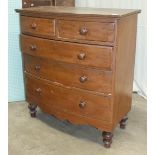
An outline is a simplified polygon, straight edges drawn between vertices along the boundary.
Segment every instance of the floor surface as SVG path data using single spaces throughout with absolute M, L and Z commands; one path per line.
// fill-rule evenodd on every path
M 134 94 L 133 99 L 132 111 L 128 115 L 129 118 L 127 126 L 125 130 L 119 129 L 119 125 L 114 132 L 114 135 L 112 147 L 109 149 L 105 149 L 102 145 L 102 140 L 101 131 L 89 126 L 85 126 L 73 125 L 65 121 L 61 121 L 38 110 L 37 114 L 37 118 L 31 118 L 28 111 L 26 102 L 17 102 L 9 103 L 9 155 L 146 155 L 146 111 L 147 109 L 146 100 L 139 96 Z

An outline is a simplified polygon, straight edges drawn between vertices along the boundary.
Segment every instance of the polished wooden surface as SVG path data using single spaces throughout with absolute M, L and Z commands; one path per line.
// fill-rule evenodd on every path
M 46 79 L 63 84 L 63 85 L 80 88 L 84 89 L 98 92 L 107 93 L 111 94 L 112 90 L 112 73 L 111 71 L 107 71 L 95 69 L 90 68 L 80 67 L 76 65 L 73 65 L 62 63 L 49 60 L 35 57 L 26 55 L 24 56 L 25 68 L 25 69 L 27 72 L 40 77 Z
M 46 107 L 48 105 L 49 108 L 55 107 L 62 110 L 70 113 L 74 113 L 77 115 L 87 116 L 87 117 L 111 122 L 112 118 L 111 111 L 111 97 L 106 97 L 108 96 L 103 97 L 102 95 L 97 95 L 95 94 L 82 91 L 72 88 L 66 87 L 59 85 L 52 84 L 43 80 L 37 79 L 33 77 L 27 76 L 26 77 L 26 95 L 27 101 L 31 103 L 35 103 L 39 105 L 41 104 Z M 83 102 L 83 106 L 81 105 Z M 97 104 L 98 106 L 95 105 Z
M 114 124 L 117 125 L 122 118 L 129 112 L 131 108 L 132 97 L 133 81 L 135 56 L 136 44 L 137 20 L 137 16 L 136 14 L 131 16 L 125 17 L 123 19 L 118 22 L 117 39 L 116 58 L 116 63 L 115 61 L 116 66 L 115 73 L 115 78 L 114 88 L 115 95 L 114 104 L 116 111 L 115 109 L 114 120 L 115 118 Z
M 21 29 L 22 33 L 36 36 L 40 36 L 46 38 L 51 38 L 55 36 L 55 23 L 54 19 L 49 19 L 35 18 L 31 17 L 21 16 L 20 21 L 21 25 Z
M 103 131 L 103 138 L 104 146 L 108 148 L 112 142 L 113 131 L 119 122 L 122 127 L 125 120 L 124 118 L 131 109 L 132 91 L 135 52 L 136 40 L 137 14 L 140 10 L 99 9 L 62 7 L 40 7 L 38 8 L 18 10 L 15 10 L 21 14 L 21 33 L 20 37 L 22 54 L 23 56 L 25 76 L 26 95 L 26 99 L 29 103 L 30 112 L 32 117 L 35 116 L 36 111 L 35 109 L 37 105 L 45 112 L 55 116 L 60 119 L 69 121 L 76 124 L 89 124 Z M 32 30 L 32 25 L 35 26 L 34 22 L 39 27 Z
M 45 39 L 38 38 L 25 35 L 21 35 L 21 49 L 23 53 L 28 54 L 34 56 L 51 59 L 54 60 L 73 64 L 77 64 L 86 66 L 91 67 L 104 68 L 104 70 L 112 70 L 113 63 L 113 47 L 101 46 L 92 45 L 88 45 L 73 43 L 58 41 L 49 40 Z
M 74 17 L 78 15 L 80 16 L 81 14 L 84 18 L 85 16 L 94 17 L 103 17 L 120 18 L 126 16 L 128 16 L 134 14 L 140 13 L 140 10 L 128 9 L 118 9 L 112 8 L 114 9 L 101 8 L 97 8 L 79 7 L 72 7 L 50 6 L 43 6 L 43 7 L 25 8 L 21 9 L 17 9 L 15 10 L 21 14 L 25 14 L 26 13 L 27 15 L 31 14 L 31 15 L 35 14 L 50 15 L 56 14 L 62 16 L 74 16 Z M 86 18 L 85 20 L 87 20 Z
M 87 22 L 78 20 L 76 22 L 75 19 L 71 21 L 65 18 L 64 19 L 66 20 L 58 19 L 60 18 L 55 19 L 55 17 L 50 18 L 30 17 L 23 15 L 25 16 L 21 16 L 20 20 L 21 24 L 21 31 L 23 34 L 27 34 L 32 36 L 36 36 L 44 38 L 53 39 L 62 41 L 66 41 L 78 43 L 92 44 L 97 45 L 114 46 L 115 44 L 116 37 L 115 20 L 110 21 L 106 18 L 103 22 L 95 21 L 96 22 L 91 21 Z
M 111 132 L 107 132 L 103 131 L 102 133 L 104 146 L 106 148 L 110 148 L 110 147 L 112 143 L 113 134 Z
M 87 22 L 73 21 L 59 20 L 57 24 L 57 28 L 58 38 L 72 39 L 83 40 L 99 41 L 108 42 L 114 42 L 115 36 L 115 23 L 111 23 L 93 22 Z

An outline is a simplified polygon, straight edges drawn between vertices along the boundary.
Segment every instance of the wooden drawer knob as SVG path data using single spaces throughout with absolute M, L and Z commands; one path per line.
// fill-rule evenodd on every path
M 31 26 L 32 29 L 36 29 L 37 28 L 37 24 L 36 23 L 32 23 Z
M 85 108 L 86 106 L 86 102 L 81 101 L 79 104 L 80 109 L 81 108 Z
M 78 59 L 80 60 L 84 60 L 86 56 L 86 54 L 85 53 L 81 53 L 77 55 Z
M 30 49 L 33 51 L 35 51 L 37 49 L 36 45 L 30 45 Z
M 81 76 L 79 79 L 81 83 L 83 83 L 87 81 L 89 79 L 85 76 Z
M 35 68 L 36 71 L 39 71 L 41 67 L 38 65 L 36 65 Z
M 34 7 L 34 4 L 32 3 L 31 2 L 30 7 Z
M 40 94 L 42 90 L 40 89 L 42 88 L 38 88 L 34 90 L 39 94 Z
M 88 33 L 88 29 L 84 27 L 82 27 L 82 29 L 81 27 L 79 31 L 80 35 L 86 35 Z

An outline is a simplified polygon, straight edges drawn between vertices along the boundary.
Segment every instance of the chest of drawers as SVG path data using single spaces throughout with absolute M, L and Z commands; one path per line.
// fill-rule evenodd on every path
M 23 60 L 25 83 L 26 100 L 29 104 L 30 113 L 32 117 L 36 117 L 36 107 L 38 106 L 45 112 L 55 116 L 62 120 L 66 120 L 76 124 L 87 124 L 95 127 L 103 131 L 103 141 L 105 147 L 110 147 L 111 143 L 112 143 L 113 131 L 119 122 L 121 128 L 125 128 L 125 123 L 127 119 L 126 115 L 131 110 L 132 91 L 136 38 L 137 16 L 140 10 L 99 9 L 64 7 L 33 7 L 35 8 L 19 9 L 15 10 L 20 13 L 20 24 L 21 28 L 20 41 Z

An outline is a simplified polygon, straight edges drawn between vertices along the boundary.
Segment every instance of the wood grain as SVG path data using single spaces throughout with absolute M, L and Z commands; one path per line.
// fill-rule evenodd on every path
M 57 82 L 67 86 L 80 88 L 93 91 L 105 93 L 111 95 L 112 87 L 112 72 L 110 71 L 99 70 L 95 69 L 80 67 L 76 65 L 73 65 L 57 62 L 41 58 L 34 57 L 32 56 L 26 55 L 24 56 L 25 68 L 26 72 L 30 73 L 39 77 L 53 81 L 53 82 Z M 85 77 L 83 76 L 87 77 L 86 81 L 82 82 L 81 81 L 81 77 Z
M 77 8 L 69 7 L 33 7 L 35 8 L 23 9 L 17 9 L 21 16 L 25 20 L 21 20 L 21 47 L 23 58 L 25 74 L 26 99 L 30 105 L 38 105 L 43 111 L 55 116 L 62 120 L 66 119 L 71 122 L 77 124 L 86 124 L 91 125 L 103 131 L 105 136 L 103 138 L 106 147 L 110 147 L 112 140 L 112 133 L 116 126 L 131 109 L 132 91 L 134 69 L 135 49 L 136 45 L 137 15 L 141 10 L 108 9 Z M 29 28 L 35 20 L 40 29 L 32 30 Z M 34 113 L 34 108 L 30 108 Z
M 107 121 L 111 122 L 111 104 L 110 97 L 105 97 L 101 95 L 95 95 L 78 91 L 72 88 L 63 87 L 48 83 L 43 80 L 34 78 L 27 75 L 26 78 L 26 97 L 28 102 L 37 104 L 38 105 L 46 106 L 51 107 L 49 108 L 55 107 L 64 111 L 77 114 L 77 115 L 81 115 L 96 119 Z M 84 102 L 87 104 L 84 108 L 80 108 L 79 103 Z M 98 106 L 95 105 L 97 104 Z
M 133 82 L 134 68 L 135 55 L 136 41 L 137 21 L 137 14 L 134 15 L 122 18 L 123 19 L 118 22 L 118 26 L 117 35 L 118 33 L 117 39 L 116 58 L 116 69 L 114 75 L 115 75 L 114 92 L 115 95 L 114 100 L 114 124 L 117 125 L 120 121 L 130 110 L 131 109 L 132 95 Z
M 62 109 L 56 107 L 52 107 L 52 109 L 50 105 L 43 106 L 45 105 L 41 104 L 39 105 L 43 112 L 44 111 L 46 113 L 53 115 L 57 118 L 61 120 L 66 120 L 74 124 L 81 125 L 85 125 L 87 124 L 92 126 L 102 131 L 103 131 L 103 129 L 108 132 L 111 132 L 113 130 L 113 126 L 112 123 L 108 122 L 109 121 L 104 121 L 88 117 L 82 115 L 78 115 L 74 113 L 66 111 L 65 111 Z
M 89 45 L 73 43 L 64 42 L 60 41 L 56 41 L 38 38 L 24 35 L 21 35 L 21 51 L 26 54 L 39 57 L 50 59 L 63 62 L 74 64 L 84 65 L 84 66 L 101 68 L 105 70 L 112 70 L 113 64 L 113 48 L 111 47 L 103 46 Z M 84 54 L 85 56 L 82 60 L 77 57 L 81 54 Z M 33 49 L 32 46 L 36 47 L 36 49 Z
M 31 35 L 36 36 L 40 36 L 44 38 L 53 38 L 55 35 L 55 20 L 53 19 L 49 19 L 37 18 L 22 16 L 20 18 L 21 27 L 21 31 L 22 33 Z
M 29 15 L 31 14 L 32 16 L 36 14 L 48 16 L 54 15 L 52 14 L 58 14 L 56 15 L 63 17 L 61 16 L 80 17 L 84 17 L 82 18 L 88 17 L 92 17 L 99 18 L 97 17 L 106 18 L 120 18 L 126 16 L 133 15 L 131 14 L 136 14 L 141 12 L 141 10 L 135 9 L 118 9 L 112 8 L 114 9 L 108 8 L 99 8 L 81 7 L 72 7 L 52 6 L 41 6 L 43 7 L 26 8 L 20 9 L 16 9 L 16 12 L 20 13 L 22 15 L 24 14 Z
M 113 23 L 108 23 L 92 22 L 88 22 L 72 21 L 62 20 L 58 20 L 57 23 L 57 37 L 60 38 L 66 39 L 81 40 L 99 41 L 106 42 L 114 42 L 115 36 L 115 24 Z M 84 31 L 85 29 L 85 33 L 81 33 Z

